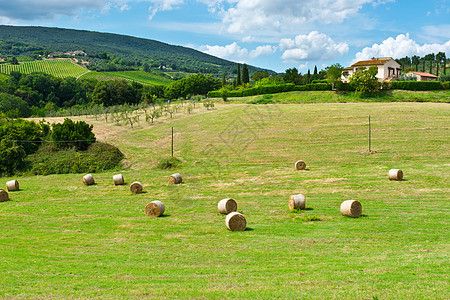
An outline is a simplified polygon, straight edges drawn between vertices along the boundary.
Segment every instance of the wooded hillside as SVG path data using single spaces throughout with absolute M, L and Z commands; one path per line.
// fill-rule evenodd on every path
M 146 62 L 152 66 L 164 66 L 188 72 L 217 73 L 225 72 L 232 74 L 236 72 L 236 63 L 215 57 L 190 48 L 171 45 L 153 40 L 115 34 L 57 28 L 22 26 L 8 26 L 0 25 L 0 55 L 5 56 L 31 54 L 35 51 L 46 50 L 53 52 L 65 52 L 77 50 L 84 50 L 90 55 L 97 55 L 105 52 L 113 56 L 130 61 Z M 250 73 L 261 71 L 264 69 L 249 66 Z

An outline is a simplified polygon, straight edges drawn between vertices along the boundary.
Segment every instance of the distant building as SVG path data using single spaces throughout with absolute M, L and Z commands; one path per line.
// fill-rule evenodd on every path
M 62 52 L 53 52 L 49 54 L 48 57 L 52 57 L 66 55 Z
M 349 82 L 351 76 L 356 73 L 363 68 L 369 69 L 367 68 L 374 66 L 378 68 L 378 72 L 376 76 L 380 82 L 397 80 L 400 74 L 401 70 L 401 65 L 394 60 L 394 59 L 390 57 L 384 58 L 372 58 L 371 60 L 361 61 L 354 64 L 350 67 L 344 68 L 342 74 L 342 78 L 341 76 L 343 82 Z
M 412 71 L 408 72 L 404 75 L 415 77 L 417 81 L 434 81 L 438 80 L 438 76 L 429 73 L 423 72 Z

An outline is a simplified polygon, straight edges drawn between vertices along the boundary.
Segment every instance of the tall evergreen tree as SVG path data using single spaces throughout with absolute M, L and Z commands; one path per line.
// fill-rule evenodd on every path
M 314 69 L 314 73 L 312 74 L 317 75 L 318 73 L 317 66 L 315 65 Z
M 236 85 L 238 86 L 242 85 L 241 73 L 240 68 L 240 64 L 238 64 L 237 67 L 237 72 Z
M 226 74 L 227 73 L 223 72 L 222 77 L 222 86 L 223 88 L 226 84 Z
M 247 65 L 244 62 L 242 69 L 242 83 L 245 84 L 250 82 L 249 73 Z
M 446 57 L 444 53 L 443 64 L 444 62 L 443 70 L 443 74 L 446 74 Z
M 431 75 L 432 73 L 433 60 L 430 59 L 429 72 Z
M 425 59 L 422 59 L 422 72 L 425 72 Z
M 308 71 L 306 80 L 306 84 L 309 84 L 310 83 L 311 73 L 309 68 Z

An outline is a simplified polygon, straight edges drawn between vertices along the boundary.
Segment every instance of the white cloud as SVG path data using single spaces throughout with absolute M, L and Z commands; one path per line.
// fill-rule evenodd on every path
M 198 49 L 203 52 L 214 56 L 238 62 L 244 62 L 251 59 L 264 55 L 270 55 L 276 52 L 276 47 L 268 45 L 260 46 L 251 51 L 238 45 L 235 41 L 233 43 L 225 46 L 221 46 L 215 45 L 216 46 L 204 45 L 199 47 Z
M 226 0 L 233 5 L 223 12 L 223 21 L 228 27 L 228 31 L 232 33 L 247 33 L 253 31 L 275 30 L 284 31 L 292 26 L 303 24 L 307 22 L 317 22 L 322 24 L 339 23 L 352 16 L 357 14 L 364 4 L 370 3 L 375 4 L 380 2 L 376 0 L 318 0 L 314 1 L 306 0 Z
M 316 31 L 312 31 L 307 35 L 299 35 L 292 39 L 282 39 L 279 45 L 281 50 L 284 51 L 281 58 L 286 62 L 314 61 L 325 60 L 331 60 L 346 54 L 349 50 L 347 43 L 337 43 L 327 35 Z
M 232 43 L 232 44 L 224 46 L 217 46 L 219 45 L 212 46 L 208 45 L 204 45 L 199 48 L 199 50 L 208 54 L 225 59 L 227 59 L 240 62 L 245 60 L 248 56 L 249 52 L 246 48 L 242 48 L 235 42 Z
M 409 37 L 409 34 L 401 34 L 394 38 L 390 37 L 382 42 L 381 44 L 374 44 L 370 47 L 365 47 L 362 51 L 357 53 L 354 62 L 361 60 L 366 60 L 375 57 L 386 57 L 401 58 L 407 56 L 417 55 L 422 57 L 430 53 L 444 52 L 450 56 L 450 38 L 445 44 L 426 44 L 420 45 L 415 41 Z
M 264 55 L 270 55 L 275 53 L 277 48 L 273 46 L 267 45 L 263 45 L 265 46 L 259 46 L 254 50 L 250 51 L 250 55 L 249 53 L 250 58 L 255 58 Z
M 172 10 L 178 7 L 179 5 L 184 4 L 184 0 L 153 0 L 149 1 L 145 1 L 151 3 L 149 10 L 150 16 L 149 14 L 149 19 L 151 19 L 155 16 L 158 11 L 165 11 Z

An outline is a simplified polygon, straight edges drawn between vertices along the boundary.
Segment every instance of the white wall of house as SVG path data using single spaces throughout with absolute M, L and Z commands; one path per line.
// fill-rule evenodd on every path
M 381 83 L 383 81 L 390 77 L 396 78 L 400 75 L 401 69 L 401 65 L 396 62 L 395 60 L 391 59 L 383 64 L 377 65 L 376 66 L 378 70 L 376 77 Z M 348 74 L 347 76 L 342 75 L 341 78 L 343 82 L 349 82 L 350 77 L 359 69 L 360 69 L 364 67 L 367 69 L 371 66 L 356 66 L 349 70 L 344 70 L 349 73 Z

